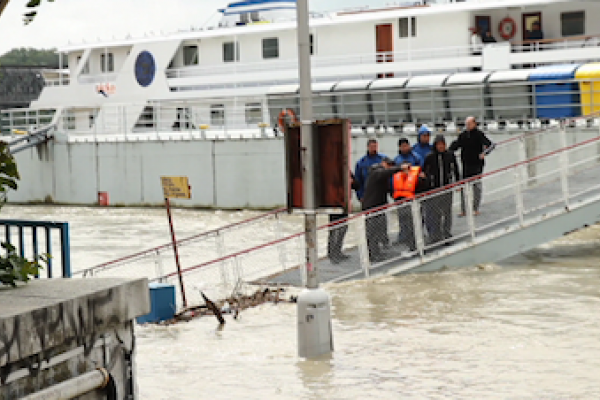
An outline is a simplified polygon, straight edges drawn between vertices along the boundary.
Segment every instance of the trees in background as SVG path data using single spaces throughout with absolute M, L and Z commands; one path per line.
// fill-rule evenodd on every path
M 0 65 L 5 67 L 10 66 L 41 66 L 53 68 L 59 68 L 59 56 L 55 49 L 45 49 L 23 48 L 18 48 L 10 51 L 1 56 L 0 57 Z

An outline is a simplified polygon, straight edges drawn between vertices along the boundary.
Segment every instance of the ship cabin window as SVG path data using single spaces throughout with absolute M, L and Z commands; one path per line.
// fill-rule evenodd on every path
M 226 42 L 224 43 L 223 44 L 223 61 L 226 62 L 236 62 L 240 60 L 240 54 L 239 43 L 235 42 Z
M 113 53 L 105 53 L 101 54 L 101 72 L 114 72 L 114 57 Z
M 250 12 L 250 20 L 253 22 L 260 22 L 261 19 L 260 18 L 259 12 L 254 11 L 256 12 Z
M 183 58 L 184 66 L 187 66 L 198 65 L 199 61 L 198 46 L 194 45 L 189 45 L 191 46 L 184 46 L 183 49 Z
M 409 36 L 409 17 L 399 18 L 399 32 L 400 38 L 408 38 Z M 411 16 L 410 21 L 411 19 L 410 28 L 410 36 L 412 37 L 416 37 L 416 18 Z
M 263 59 L 267 59 L 278 58 L 279 56 L 279 42 L 278 38 L 264 38 L 262 42 L 263 46 Z
M 245 108 L 245 118 L 246 124 L 251 125 L 258 124 L 262 122 L 262 103 L 246 103 Z
M 214 104 L 210 106 L 210 115 L 211 125 L 214 126 L 224 126 L 225 122 L 225 106 L 222 104 Z
M 561 28 L 563 37 L 568 36 L 585 35 L 585 11 L 579 11 L 577 12 L 565 12 L 561 14 Z
M 312 34 L 310 34 L 310 54 L 313 55 L 315 54 L 314 37 L 314 35 Z
M 89 74 L 89 64 L 87 61 L 86 63 L 83 67 L 81 73 L 84 74 Z M 77 59 L 77 65 L 79 66 L 80 62 L 81 64 L 82 56 L 78 56 Z

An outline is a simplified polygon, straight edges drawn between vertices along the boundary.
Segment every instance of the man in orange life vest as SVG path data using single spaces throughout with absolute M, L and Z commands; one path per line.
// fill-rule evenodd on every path
M 393 197 L 396 202 L 404 200 L 410 200 L 414 199 L 416 194 L 426 191 L 429 187 L 427 178 L 419 166 L 414 167 L 409 163 L 404 163 L 401 165 L 402 171 L 393 175 Z M 411 251 L 416 251 L 416 243 L 414 229 L 414 222 L 410 202 L 399 207 L 398 211 L 399 225 L 400 230 L 398 239 L 398 243 L 406 246 Z

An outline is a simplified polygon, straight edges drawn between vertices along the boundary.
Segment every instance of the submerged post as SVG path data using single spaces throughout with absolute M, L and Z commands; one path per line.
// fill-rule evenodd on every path
M 313 117 L 312 102 L 309 17 L 308 0 L 297 0 L 297 26 L 299 65 L 301 125 L 301 141 L 303 165 L 303 178 L 305 218 L 306 262 L 307 289 L 300 294 L 297 301 L 298 309 L 298 353 L 300 357 L 311 358 L 331 353 L 333 349 L 330 309 L 330 299 L 328 294 L 319 288 L 317 268 L 317 220 L 315 192 L 315 180 L 313 144 Z

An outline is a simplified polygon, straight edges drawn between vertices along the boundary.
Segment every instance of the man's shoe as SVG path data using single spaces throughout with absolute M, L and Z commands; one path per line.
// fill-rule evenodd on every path
M 342 253 L 340 254 L 333 255 L 329 257 L 332 264 L 338 264 L 343 262 L 346 261 L 352 257 L 347 255 L 346 255 Z

